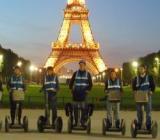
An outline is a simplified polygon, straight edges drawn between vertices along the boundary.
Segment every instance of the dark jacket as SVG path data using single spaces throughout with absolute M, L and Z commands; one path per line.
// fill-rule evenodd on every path
M 72 90 L 73 98 L 74 101 L 84 101 L 86 97 L 87 91 L 90 91 L 91 90 L 93 85 L 92 80 L 91 74 L 88 72 L 88 85 L 85 89 L 85 91 L 77 91 L 76 89 L 76 92 L 74 88 L 75 80 L 77 72 L 75 72 L 72 77 L 69 84 L 69 88 Z M 81 70 L 78 71 L 80 75 L 84 75 L 85 72 L 86 74 L 86 71 L 79 71 Z
M 150 75 L 148 75 L 148 77 L 150 85 L 150 89 L 153 93 L 155 90 L 155 86 L 156 88 L 155 83 L 153 77 Z M 132 82 L 132 89 L 133 91 L 137 91 L 139 89 L 136 87 L 137 81 L 137 77 L 135 77 Z M 139 82 L 141 85 L 144 81 L 145 83 L 146 77 L 147 75 L 143 77 L 142 78 L 139 74 L 138 76 L 139 78 Z
M 3 84 L 1 80 L 0 83 L 0 91 L 3 91 Z
M 87 90 L 90 91 L 91 90 L 93 85 L 91 75 L 92 74 L 88 73 L 88 85 Z M 72 77 L 69 84 L 69 88 L 72 89 L 73 89 L 74 84 L 76 75 L 77 72 L 75 72 Z M 81 75 L 85 72 L 87 71 L 80 71 L 79 69 L 79 72 Z

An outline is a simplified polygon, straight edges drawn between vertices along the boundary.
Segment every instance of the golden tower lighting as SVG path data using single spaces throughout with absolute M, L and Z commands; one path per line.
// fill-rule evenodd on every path
M 86 60 L 88 69 L 95 75 L 106 70 L 107 69 L 105 64 L 100 54 L 99 50 L 100 46 L 98 42 L 96 42 L 93 36 L 90 23 L 89 22 L 89 10 L 88 10 L 86 5 L 85 0 L 68 0 L 67 3 L 66 7 L 64 11 L 64 17 L 61 29 L 60 30 L 59 35 L 56 41 L 52 43 L 52 51 L 45 64 L 45 67 L 51 66 L 53 67 L 55 72 L 57 73 L 62 66 L 68 63 L 75 62 L 76 62 L 82 59 Z M 69 35 L 71 30 L 72 25 L 74 25 L 74 24 L 78 25 L 81 27 L 82 33 L 82 42 L 80 43 L 71 43 L 69 39 Z

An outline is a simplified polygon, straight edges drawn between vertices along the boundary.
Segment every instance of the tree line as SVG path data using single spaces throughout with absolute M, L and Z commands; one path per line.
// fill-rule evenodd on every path
M 155 82 L 156 80 L 157 85 L 160 85 L 160 61 L 157 63 L 155 59 L 155 58 L 159 58 L 160 60 L 160 51 L 156 52 L 158 53 L 152 53 L 147 55 L 143 57 L 138 58 L 137 60 L 138 64 L 144 64 L 146 65 L 148 69 L 148 73 L 154 76 Z M 133 78 L 133 76 L 134 78 L 136 74 L 135 70 L 132 65 L 132 62 L 126 62 L 124 63 L 123 64 L 123 81 L 125 85 L 126 85 L 130 84 Z
M 2 58 L 2 62 L 0 62 L 1 63 L 0 66 L 1 67 L 0 70 L 1 76 L 4 82 L 6 82 L 9 77 L 13 74 L 13 70 L 15 66 L 16 66 L 18 62 L 22 62 L 22 64 L 21 68 L 24 75 L 28 80 L 29 76 L 28 72 L 29 74 L 28 70 L 29 72 L 30 61 L 25 59 L 24 58 L 19 56 L 10 49 L 7 49 L 3 48 L 1 44 L 0 45 L 0 54 Z

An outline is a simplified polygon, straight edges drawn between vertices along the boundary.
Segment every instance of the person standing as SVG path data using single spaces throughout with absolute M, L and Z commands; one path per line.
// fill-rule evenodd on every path
M 55 122 L 57 117 L 57 94 L 59 90 L 59 83 L 58 76 L 54 73 L 53 68 L 54 67 L 48 67 L 47 70 L 46 75 L 44 77 L 43 86 L 41 92 L 43 89 L 45 96 L 45 102 L 46 100 L 49 104 L 49 111 L 51 108 L 52 112 L 52 125 L 55 126 Z M 47 116 L 47 111 L 46 113 L 46 118 Z
M 71 89 L 74 105 L 73 106 L 74 109 L 75 123 L 74 125 L 76 126 L 78 122 L 78 105 L 81 105 L 82 110 L 81 121 L 81 125 L 83 126 L 86 120 L 85 117 L 86 119 L 86 111 L 85 113 L 86 107 L 86 98 L 88 93 L 92 88 L 93 85 L 91 75 L 86 69 L 86 62 L 83 60 L 82 59 L 79 63 L 79 70 L 74 73 L 71 79 L 69 84 L 69 88 Z
M 134 93 L 138 91 L 141 91 L 148 92 L 148 97 L 149 99 L 147 103 L 145 104 L 144 105 L 145 110 L 146 114 L 146 128 L 149 130 L 151 130 L 151 119 L 152 103 L 152 94 L 154 93 L 155 89 L 155 83 L 153 77 L 147 73 L 147 66 L 146 66 L 142 64 L 142 65 L 139 66 L 138 70 L 138 74 L 133 80 L 132 84 L 132 88 Z M 143 104 L 138 104 L 137 102 L 136 107 L 137 111 L 138 125 L 139 129 L 141 129 L 143 121 L 143 108 L 142 110 Z
M 22 75 L 20 67 L 16 66 L 15 66 L 13 75 L 11 77 L 8 82 L 7 87 L 7 88 L 9 92 L 10 102 L 10 107 L 11 121 L 11 125 L 14 125 L 15 121 L 16 113 L 17 106 L 17 102 L 13 100 L 13 93 L 17 91 L 21 92 L 25 92 L 26 90 L 26 86 L 24 81 L 24 77 Z M 22 108 L 23 102 L 21 101 L 19 101 L 18 116 L 18 123 L 21 124 Z
M 3 87 L 2 78 L 0 78 L 0 104 L 1 104 L 3 92 Z
M 117 74 L 113 69 L 110 74 L 109 80 L 108 78 L 105 82 L 105 92 L 107 95 L 107 116 L 109 127 L 112 127 L 113 123 L 112 125 L 112 120 L 113 119 L 114 120 L 116 128 L 119 128 L 120 126 L 120 119 L 119 115 L 120 107 L 120 101 L 116 102 L 114 102 L 110 101 L 108 97 L 109 97 L 109 94 L 114 91 L 115 92 L 121 96 L 123 91 L 121 79 L 118 78 Z M 112 117 L 112 111 L 114 112 L 113 115 L 114 114 L 113 118 Z

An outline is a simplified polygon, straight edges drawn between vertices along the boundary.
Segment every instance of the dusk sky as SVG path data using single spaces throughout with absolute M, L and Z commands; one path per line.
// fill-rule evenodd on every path
M 123 62 L 126 61 L 133 60 L 141 56 L 147 55 L 148 53 L 157 52 L 160 48 L 160 0 L 86 0 L 87 6 L 90 11 L 90 20 L 93 33 L 95 40 L 101 44 L 101 50 L 104 60 L 108 66 L 120 67 Z M 56 40 L 63 20 L 63 10 L 65 7 L 67 0 L 0 0 L 0 44 L 5 48 L 9 48 L 13 50 L 21 56 L 30 60 L 34 64 L 40 66 L 45 63 L 46 58 L 48 57 L 51 50 L 50 46 L 51 42 Z M 77 28 L 74 27 L 73 31 L 73 35 L 70 37 L 72 41 L 79 41 L 80 35 Z

